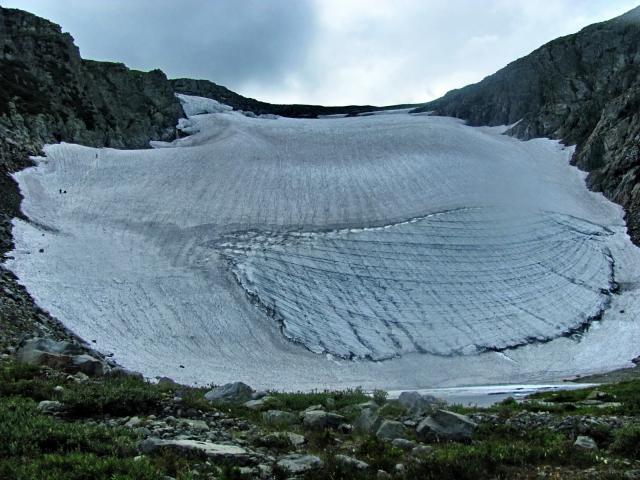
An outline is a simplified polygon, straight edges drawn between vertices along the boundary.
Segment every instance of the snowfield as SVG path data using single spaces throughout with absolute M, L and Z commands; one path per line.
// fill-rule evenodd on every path
M 154 149 L 127 151 L 63 144 L 47 146 L 36 167 L 15 174 L 25 198 L 22 208 L 31 221 L 14 220 L 15 252 L 7 264 L 43 308 L 127 368 L 191 383 L 244 381 L 258 388 L 302 389 L 356 387 L 398 389 L 493 383 L 552 381 L 565 376 L 623 366 L 638 354 L 640 297 L 637 293 L 640 254 L 627 238 L 620 208 L 585 188 L 583 174 L 568 165 L 572 150 L 545 138 L 524 142 L 501 134 L 502 128 L 471 128 L 457 120 L 395 111 L 377 115 L 316 119 L 252 118 L 209 99 L 180 96 L 188 116 L 179 127 L 192 135 L 171 143 L 153 142 Z

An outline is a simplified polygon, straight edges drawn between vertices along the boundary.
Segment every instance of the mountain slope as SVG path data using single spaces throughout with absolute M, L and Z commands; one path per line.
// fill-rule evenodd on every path
M 625 208 L 630 235 L 636 243 L 640 242 L 640 77 L 640 6 L 620 17 L 587 27 L 578 33 L 554 40 L 478 83 L 448 93 L 443 97 L 421 107 L 415 111 L 432 111 L 436 114 L 463 118 L 473 125 L 497 125 L 518 123 L 509 132 L 523 139 L 545 136 L 562 140 L 568 144 L 578 144 L 572 163 L 589 172 L 588 184 L 591 189 L 599 191 Z
M 352 115 L 369 112 L 414 107 L 416 104 L 408 104 L 378 107 L 369 105 L 328 106 L 297 104 L 273 104 L 245 97 L 213 82 L 206 80 L 197 80 L 181 78 L 169 80 L 177 93 L 188 95 L 210 98 L 230 106 L 237 110 L 249 111 L 258 114 L 272 114 L 294 118 L 314 118 L 320 115 L 335 115 L 339 114 Z
M 0 260 L 12 248 L 11 218 L 23 216 L 20 211 L 21 194 L 11 174 L 31 165 L 30 156 L 39 154 L 44 144 L 63 141 L 95 146 L 140 148 L 148 146 L 149 138 L 173 139 L 177 120 L 184 115 L 165 74 L 158 70 L 147 73 L 129 70 L 122 64 L 89 61 L 82 59 L 72 37 L 55 24 L 24 11 L 0 7 Z M 24 289 L 10 272 L 0 266 L 0 349 L 37 325 L 62 332 L 57 323 L 37 307 Z

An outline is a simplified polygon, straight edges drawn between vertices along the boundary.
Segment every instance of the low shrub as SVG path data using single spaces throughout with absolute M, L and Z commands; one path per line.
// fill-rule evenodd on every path
M 640 459 L 640 426 L 628 426 L 615 431 L 613 441 L 611 447 L 611 451 L 620 455 L 636 459 Z
M 69 385 L 62 393 L 58 399 L 66 405 L 69 415 L 79 417 L 110 414 L 116 416 L 123 416 L 155 413 L 158 409 L 163 396 L 161 389 L 142 380 L 132 377 L 116 377 L 89 384 L 77 384 Z
M 0 444 L 0 478 L 27 479 L 39 479 L 48 478 L 78 480 L 87 478 L 96 479 L 154 479 L 159 477 L 159 470 L 146 460 L 136 462 L 132 459 L 137 453 L 136 448 L 137 436 L 129 430 L 110 428 L 76 422 L 68 422 L 40 414 L 33 399 L 13 398 L 0 398 L 0 436 L 3 440 Z
M 272 398 L 268 401 L 268 406 L 273 409 L 299 411 L 304 410 L 313 405 L 323 405 L 336 410 L 352 405 L 363 403 L 371 399 L 370 397 L 360 389 L 350 389 L 345 391 L 303 392 L 272 392 L 268 395 Z

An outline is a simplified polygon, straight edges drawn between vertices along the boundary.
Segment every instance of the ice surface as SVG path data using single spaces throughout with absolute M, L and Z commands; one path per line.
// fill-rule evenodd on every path
M 139 151 L 101 150 L 67 144 L 49 145 L 35 167 L 16 174 L 25 199 L 22 207 L 32 222 L 14 220 L 15 250 L 7 263 L 39 303 L 77 333 L 130 369 L 192 383 L 244 381 L 260 388 L 316 388 L 361 385 L 367 388 L 421 388 L 484 383 L 535 382 L 625 365 L 638 354 L 640 298 L 637 294 L 639 255 L 627 238 L 620 208 L 585 188 L 583 174 L 568 165 L 572 150 L 545 139 L 523 142 L 500 134 L 500 128 L 471 128 L 454 119 L 411 115 L 407 113 L 312 120 L 250 118 L 192 97 L 181 98 L 191 116 L 180 124 L 193 135 L 159 148 Z M 566 337 L 586 324 L 592 325 L 585 334 Z
M 175 94 L 181 102 L 185 114 L 189 117 L 201 114 L 223 113 L 232 110 L 232 107 L 221 103 L 215 100 L 203 97 L 187 96 L 180 94 Z
M 570 217 L 553 214 L 496 211 L 492 209 L 465 209 L 440 214 L 387 228 L 339 232 L 256 242 L 247 245 L 246 258 L 239 260 L 236 270 L 246 288 L 282 320 L 285 335 L 318 353 L 326 352 L 345 357 L 365 357 L 383 359 L 409 352 L 449 355 L 512 347 L 535 339 L 544 340 L 575 330 L 606 308 L 613 288 L 613 265 L 605 240 L 612 232 Z M 239 256 L 231 249 L 232 259 Z

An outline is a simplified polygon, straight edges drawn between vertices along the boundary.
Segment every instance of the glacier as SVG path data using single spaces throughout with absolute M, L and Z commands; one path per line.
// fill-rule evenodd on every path
M 27 220 L 14 219 L 15 249 L 6 263 L 38 303 L 83 338 L 127 368 L 196 385 L 241 380 L 260 388 L 300 389 L 353 387 L 401 389 L 521 382 L 541 382 L 628 365 L 640 339 L 638 282 L 639 250 L 628 239 L 621 209 L 585 187 L 584 174 L 568 164 L 574 150 L 549 139 L 522 141 L 502 134 L 506 127 L 471 127 L 458 120 L 399 111 L 345 118 L 297 119 L 248 116 L 206 98 L 179 96 L 188 116 L 178 127 L 190 135 L 170 143 L 152 142 L 153 149 L 129 151 L 64 144 L 48 145 L 33 167 L 17 173 Z

